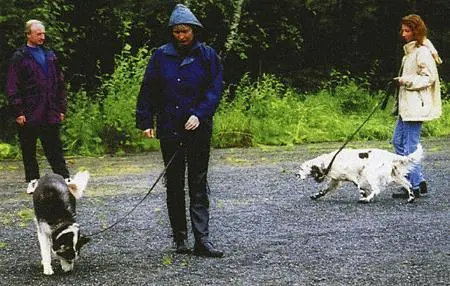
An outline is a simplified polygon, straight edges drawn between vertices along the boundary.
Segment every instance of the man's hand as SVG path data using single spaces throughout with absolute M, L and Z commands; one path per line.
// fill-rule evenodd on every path
M 65 114 L 64 113 L 60 113 L 60 121 L 63 121 L 65 118 Z
M 143 131 L 144 138 L 145 137 L 150 138 L 154 138 L 154 130 L 152 129 L 147 129 Z
M 200 124 L 200 122 L 196 115 L 191 115 L 187 122 L 186 121 L 185 128 L 187 130 L 195 130 Z
M 25 116 L 23 115 L 16 118 L 16 123 L 20 126 L 24 126 L 27 121 Z

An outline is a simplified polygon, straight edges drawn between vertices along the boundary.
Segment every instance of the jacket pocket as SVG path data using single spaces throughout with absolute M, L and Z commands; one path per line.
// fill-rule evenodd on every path
M 425 116 L 430 114 L 432 107 L 431 93 L 431 89 L 429 88 L 425 88 L 427 89 L 420 90 L 418 91 L 420 100 L 422 101 L 421 115 Z

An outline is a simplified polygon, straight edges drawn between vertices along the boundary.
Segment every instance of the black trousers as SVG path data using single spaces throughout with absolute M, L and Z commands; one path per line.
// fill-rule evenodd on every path
M 178 152 L 175 156 L 166 173 L 167 203 L 168 212 L 174 240 L 187 239 L 187 234 L 186 203 L 185 198 L 185 178 L 186 166 L 188 174 L 189 200 L 189 210 L 192 228 L 196 242 L 207 241 L 209 236 L 209 200 L 207 184 L 207 176 L 210 152 L 211 128 L 208 126 L 199 126 L 196 130 L 187 132 L 187 136 L 182 139 L 176 138 L 160 139 L 160 143 L 163 159 L 166 167 L 175 152 Z
M 36 149 L 37 139 L 39 138 L 44 151 L 44 153 L 54 173 L 58 174 L 66 178 L 70 176 L 63 153 L 62 143 L 60 137 L 60 124 L 56 124 L 52 125 L 38 125 L 40 126 L 25 125 L 19 128 L 19 137 L 25 172 L 25 178 L 28 182 L 33 179 L 40 179 L 39 166 L 36 157 Z

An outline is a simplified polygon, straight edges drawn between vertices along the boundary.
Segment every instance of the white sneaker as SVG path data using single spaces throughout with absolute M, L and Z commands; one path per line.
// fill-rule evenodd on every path
M 32 194 L 35 190 L 38 184 L 38 180 L 36 179 L 31 180 L 28 184 L 27 191 L 28 194 Z

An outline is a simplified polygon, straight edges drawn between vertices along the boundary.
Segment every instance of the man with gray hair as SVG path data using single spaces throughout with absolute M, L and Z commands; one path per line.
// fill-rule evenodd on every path
M 25 178 L 28 183 L 27 193 L 33 193 L 40 175 L 38 163 L 36 157 L 36 144 L 39 137 L 46 157 L 54 173 L 61 175 L 68 181 L 70 176 L 63 153 L 62 143 L 60 139 L 60 123 L 64 118 L 66 111 L 66 94 L 63 75 L 54 52 L 43 46 L 45 39 L 45 25 L 39 20 L 28 20 L 25 25 L 25 35 L 27 39 L 27 43 L 15 50 L 11 59 L 7 75 L 7 84 L 6 88 L 9 102 L 12 108 L 17 125 L 25 172 Z

